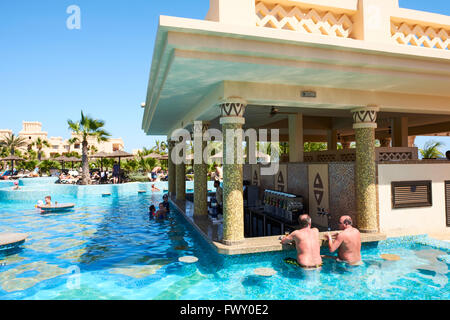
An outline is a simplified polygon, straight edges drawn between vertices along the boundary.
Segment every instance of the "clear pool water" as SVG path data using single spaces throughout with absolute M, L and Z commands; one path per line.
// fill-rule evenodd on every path
M 432 240 L 424 236 L 394 239 L 363 247 L 364 266 L 350 267 L 327 260 L 320 271 L 307 271 L 285 264 L 282 259 L 288 256 L 293 256 L 293 252 L 284 252 L 227 257 L 219 255 L 191 228 L 177 212 L 171 212 L 167 221 L 157 221 L 149 219 L 147 212 L 149 204 L 160 201 L 162 194 L 137 194 L 136 190 L 146 187 L 142 184 L 138 186 L 122 186 L 109 197 L 102 197 L 100 189 L 95 190 L 95 185 L 81 196 L 73 193 L 64 194 L 53 187 L 54 200 L 61 202 L 76 202 L 76 209 L 65 214 L 41 215 L 33 208 L 36 199 L 9 200 L 0 198 L 0 232 L 23 232 L 31 234 L 22 249 L 7 256 L 0 256 L 0 299 L 357 299 L 450 299 L 450 291 L 448 267 L 450 247 L 447 243 Z M 267 278 L 254 275 L 254 268 L 274 268 L 277 274 Z M 184 264 L 178 261 L 178 257 L 192 255 L 200 258 L 196 264 Z M 385 261 L 379 257 L 383 253 L 397 254 L 401 257 L 401 261 Z

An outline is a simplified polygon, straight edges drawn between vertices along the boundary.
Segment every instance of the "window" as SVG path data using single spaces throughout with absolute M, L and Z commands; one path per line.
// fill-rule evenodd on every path
M 401 182 L 392 182 L 392 208 L 404 208 L 423 207 L 432 206 L 431 185 L 431 181 L 405 181 Z
M 75 149 L 79 149 L 80 148 L 80 144 L 75 144 L 74 147 Z

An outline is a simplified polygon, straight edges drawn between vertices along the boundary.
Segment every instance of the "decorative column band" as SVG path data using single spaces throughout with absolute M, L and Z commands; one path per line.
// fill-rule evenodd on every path
M 354 124 L 353 125 L 353 129 L 366 128 L 377 128 L 377 113 L 380 109 L 376 106 L 369 106 L 365 107 L 357 108 L 351 110 L 353 117 Z
M 247 107 L 247 101 L 239 97 L 230 97 L 220 102 L 219 106 L 221 110 L 221 116 L 222 118 L 229 117 L 237 117 L 241 118 L 244 116 L 246 105 Z

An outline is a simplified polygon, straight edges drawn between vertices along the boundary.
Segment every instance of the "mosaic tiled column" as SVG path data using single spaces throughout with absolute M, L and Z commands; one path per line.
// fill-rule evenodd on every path
M 203 141 L 203 137 L 204 133 L 208 130 L 209 124 L 205 122 L 195 121 L 194 124 L 194 163 L 193 167 L 194 171 L 194 215 L 207 217 L 208 213 L 207 204 L 207 164 L 203 160 L 203 152 L 206 145 L 206 141 Z
M 244 116 L 245 108 L 247 104 L 245 100 L 238 98 L 228 98 L 220 104 L 221 112 L 220 124 L 222 125 L 223 143 L 223 236 L 223 243 L 227 245 L 232 245 L 241 243 L 244 239 L 244 222 L 243 199 L 243 166 L 237 161 L 238 147 L 242 149 L 242 144 L 238 143 L 236 137 L 232 138 L 231 142 L 227 136 L 227 130 L 232 130 L 241 129 L 245 121 Z M 234 156 L 230 160 L 229 148 L 232 148 Z
M 354 109 L 352 110 L 354 122 L 353 127 L 355 131 L 356 147 L 356 185 L 357 217 L 357 227 L 361 232 L 372 233 L 378 231 L 378 222 L 376 196 L 376 175 L 375 152 L 375 130 L 377 126 L 376 119 L 378 108 L 374 106 Z
M 173 147 L 174 149 L 175 142 L 169 139 L 168 137 L 168 191 L 170 195 L 175 195 L 176 191 L 176 168 L 174 163 L 171 158 Z
M 180 163 L 182 164 L 177 164 L 175 165 L 176 169 L 176 200 L 186 200 L 186 166 L 184 162 Z

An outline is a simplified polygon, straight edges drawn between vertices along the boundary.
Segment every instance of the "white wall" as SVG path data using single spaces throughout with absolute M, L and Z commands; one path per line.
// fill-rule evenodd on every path
M 450 161 L 449 163 L 423 164 L 382 164 L 378 165 L 379 214 L 380 230 L 385 233 L 392 234 L 415 233 L 432 233 L 449 232 L 450 228 L 446 228 L 445 198 L 444 181 L 450 181 Z M 391 197 L 391 182 L 396 181 L 416 181 L 420 180 L 432 180 L 432 207 L 409 208 L 393 209 Z

